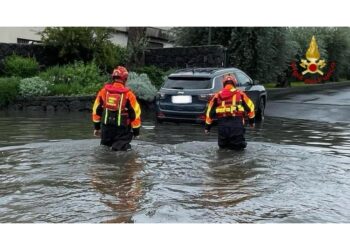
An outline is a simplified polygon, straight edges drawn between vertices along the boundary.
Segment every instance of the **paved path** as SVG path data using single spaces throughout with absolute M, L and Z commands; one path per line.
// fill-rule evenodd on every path
M 322 90 L 315 93 L 301 94 L 296 94 L 285 97 L 279 100 L 268 101 L 265 113 L 268 116 L 282 117 L 296 119 L 303 119 L 320 121 L 331 122 L 343 122 L 350 123 L 350 87 L 340 89 L 336 89 Z

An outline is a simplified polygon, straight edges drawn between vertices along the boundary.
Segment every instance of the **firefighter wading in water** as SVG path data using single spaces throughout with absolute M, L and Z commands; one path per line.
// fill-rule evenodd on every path
M 223 80 L 224 88 L 213 96 L 208 105 L 206 114 L 205 133 L 208 134 L 214 117 L 216 117 L 218 122 L 218 144 L 220 148 L 226 148 L 236 150 L 241 150 L 245 148 L 247 144 L 245 140 L 244 133 L 245 133 L 244 122 L 245 113 L 247 113 L 249 119 L 249 123 L 253 128 L 255 115 L 254 108 L 254 104 L 246 94 L 238 89 L 236 89 L 237 79 L 232 75 L 226 75 Z
M 112 76 L 113 82 L 105 84 L 105 85 L 98 93 L 93 106 L 93 112 L 92 117 L 94 125 L 94 136 L 101 136 L 101 144 L 107 146 L 116 151 L 125 151 L 131 149 L 130 143 L 133 137 L 138 137 L 141 124 L 141 117 L 140 119 L 141 111 L 140 106 L 133 92 L 124 86 L 128 77 L 128 71 L 123 66 L 119 66 L 113 71 Z

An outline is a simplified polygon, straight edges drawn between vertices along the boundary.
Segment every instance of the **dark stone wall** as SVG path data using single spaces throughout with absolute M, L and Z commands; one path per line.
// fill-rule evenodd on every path
M 149 66 L 152 65 L 159 67 L 163 69 L 177 68 L 196 67 L 221 67 L 226 66 L 226 48 L 220 45 L 214 45 L 210 46 L 201 46 L 181 47 L 167 48 L 153 49 L 149 49 L 145 51 L 145 65 Z
M 14 103 L 3 109 L 11 111 L 35 111 L 56 112 L 63 111 L 67 112 L 84 111 L 92 111 L 92 106 L 96 96 L 87 96 L 66 96 L 68 97 L 60 96 L 36 97 L 32 98 L 17 98 Z M 139 101 L 142 111 L 146 113 L 155 109 L 154 103 L 141 100 Z
M 13 111 L 45 111 L 49 112 L 62 111 L 70 112 L 73 111 L 91 111 L 94 99 L 94 96 L 78 96 L 60 97 L 50 96 L 48 97 L 22 98 L 18 98 L 15 102 L 7 107 L 8 110 Z
M 182 47 L 149 49 L 145 51 L 145 56 L 144 61 L 146 66 L 153 65 L 164 69 L 194 67 L 221 67 L 226 66 L 226 48 L 220 45 L 212 45 L 210 46 L 198 46 Z M 45 67 L 57 64 L 59 62 L 58 53 L 56 49 L 38 44 L 16 44 L 0 43 L 0 73 L 3 67 L 2 62 L 8 56 L 15 54 L 28 57 L 35 57 L 41 66 L 45 68 Z
M 58 55 L 57 51 L 53 48 L 47 47 L 42 46 L 44 45 L 34 44 L 18 44 L 0 43 L 0 72 L 2 71 L 2 67 L 3 67 L 2 63 L 5 58 L 10 55 L 14 54 L 27 57 L 32 57 L 36 58 L 36 59 L 42 67 L 50 66 L 56 64 L 57 64 L 58 60 L 57 55 Z

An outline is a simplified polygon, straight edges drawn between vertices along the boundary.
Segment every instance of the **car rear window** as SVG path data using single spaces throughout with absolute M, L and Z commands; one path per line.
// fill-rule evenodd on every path
M 163 88 L 174 89 L 208 89 L 212 88 L 212 80 L 211 82 L 210 78 L 195 78 L 191 77 L 193 78 L 168 78 L 165 83 L 163 87 Z

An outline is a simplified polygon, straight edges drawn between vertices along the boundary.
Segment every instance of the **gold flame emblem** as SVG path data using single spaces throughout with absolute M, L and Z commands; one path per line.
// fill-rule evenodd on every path
M 317 73 L 321 75 L 325 74 L 321 71 L 322 68 L 326 66 L 325 60 L 318 60 L 320 59 L 320 55 L 317 43 L 315 37 L 316 36 L 313 36 L 310 43 L 309 47 L 306 53 L 306 56 L 307 60 L 303 59 L 301 59 L 301 61 L 300 66 L 306 69 L 302 73 L 304 76 L 307 72 L 308 73 L 314 74 Z

